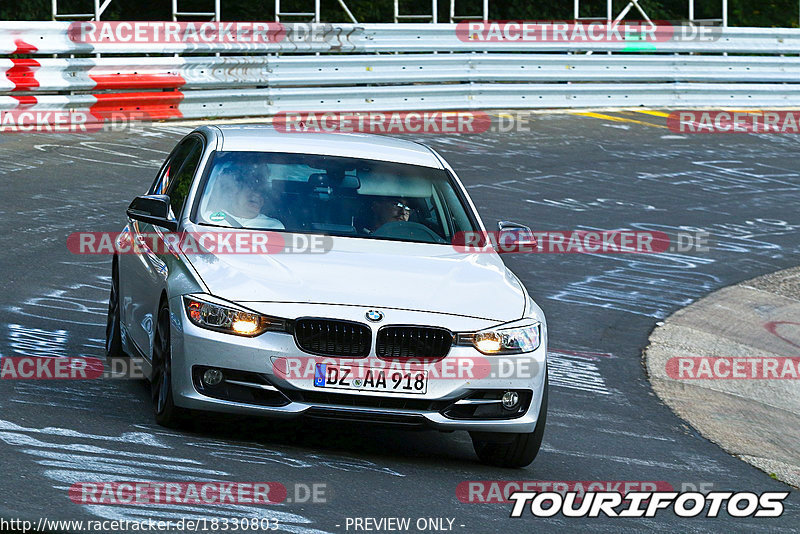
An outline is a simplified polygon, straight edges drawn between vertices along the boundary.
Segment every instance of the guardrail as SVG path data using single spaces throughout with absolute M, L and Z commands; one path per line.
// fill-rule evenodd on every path
M 501 54 L 453 54 L 373 55 L 290 57 L 245 56 L 104 58 L 91 59 L 87 58 L 23 60 L 0 59 L 0 92 L 25 90 L 31 92 L 120 90 L 233 88 L 260 86 L 276 87 L 387 84 L 463 82 L 600 82 L 613 80 L 619 82 L 772 82 L 795 83 L 800 81 L 800 57 L 676 56 Z
M 141 112 L 151 119 L 157 120 L 181 118 L 225 118 L 272 115 L 282 111 L 325 111 L 340 110 L 355 111 L 503 109 L 570 108 L 609 106 L 687 107 L 700 106 L 774 107 L 795 106 L 800 102 L 800 85 L 683 83 L 622 84 L 585 83 L 565 88 L 557 84 L 457 84 L 361 87 L 319 87 L 168 92 L 71 95 L 44 95 L 23 106 L 26 111 L 39 112 L 62 110 L 82 110 L 96 117 L 109 117 L 113 113 Z M 18 109 L 19 101 L 10 96 L 0 96 L 0 110 Z
M 705 40 L 666 40 L 662 42 L 489 42 L 465 39 L 456 24 L 356 24 L 286 25 L 279 39 L 257 43 L 87 43 L 76 37 L 74 25 L 58 22 L 0 22 L 0 54 L 13 57 L 0 58 L 0 111 L 86 110 L 98 117 L 114 111 L 143 111 L 153 119 L 258 116 L 298 110 L 337 110 L 358 111 L 625 106 L 790 106 L 800 104 L 800 29 L 727 28 Z M 46 57 L 55 54 L 90 55 L 99 54 L 126 54 L 122 57 Z
M 150 54 L 225 53 L 275 53 L 288 54 L 326 52 L 361 53 L 397 53 L 442 51 L 463 52 L 604 52 L 778 54 L 800 54 L 800 29 L 766 28 L 716 28 L 706 37 L 670 39 L 655 43 L 644 43 L 637 41 L 534 41 L 510 40 L 498 42 L 468 39 L 458 24 L 284 24 L 285 34 L 274 42 L 221 43 L 203 42 L 157 43 L 149 42 L 111 42 L 98 35 L 98 42 L 81 38 L 79 29 L 66 22 L 0 22 L 0 54 Z

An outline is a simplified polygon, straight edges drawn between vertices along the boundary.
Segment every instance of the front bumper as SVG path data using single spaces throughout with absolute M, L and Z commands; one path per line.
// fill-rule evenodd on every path
M 436 363 L 413 363 L 379 360 L 374 353 L 374 335 L 378 328 L 373 328 L 373 350 L 369 357 L 356 359 L 316 356 L 300 351 L 290 333 L 267 332 L 254 338 L 240 337 L 200 328 L 191 323 L 186 316 L 180 297 L 170 300 L 173 327 L 172 344 L 173 395 L 176 405 L 190 409 L 281 418 L 313 417 L 432 428 L 445 431 L 456 430 L 513 433 L 532 433 L 536 425 L 544 387 L 547 343 L 546 325 L 542 323 L 542 344 L 536 351 L 520 355 L 502 356 L 484 356 L 472 347 L 454 346 L 446 358 Z M 332 390 L 314 386 L 314 369 L 316 363 L 392 369 L 400 366 L 404 369 L 428 371 L 427 389 L 423 395 L 372 391 Z M 268 405 L 211 396 L 198 387 L 197 370 L 205 367 L 221 369 L 257 376 L 258 380 L 234 380 L 267 390 L 286 399 L 282 405 Z M 527 405 L 507 418 L 455 417 L 452 407 L 457 404 L 463 408 L 475 396 L 491 396 L 509 390 L 520 391 Z M 492 325 L 486 321 L 419 312 L 392 310 L 386 317 L 394 324 L 417 324 L 443 327 L 455 331 L 477 330 Z M 314 310 L 293 311 L 296 315 L 310 315 L 363 322 L 364 309 L 350 306 L 318 306 L 307 305 Z M 286 318 L 290 310 L 257 310 Z

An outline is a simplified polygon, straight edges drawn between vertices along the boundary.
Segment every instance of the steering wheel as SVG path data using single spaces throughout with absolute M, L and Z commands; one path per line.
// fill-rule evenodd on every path
M 372 235 L 379 237 L 384 237 L 436 243 L 445 243 L 445 240 L 428 227 L 420 223 L 404 221 L 393 221 L 385 224 L 378 228 Z

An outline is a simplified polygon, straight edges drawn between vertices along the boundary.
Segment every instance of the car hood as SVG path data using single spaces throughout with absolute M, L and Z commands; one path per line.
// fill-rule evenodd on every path
M 523 316 L 526 303 L 525 293 L 517 279 L 505 266 L 496 253 L 462 253 L 447 245 L 402 242 L 360 238 L 333 237 L 331 250 L 322 253 L 238 254 L 195 254 L 187 256 L 212 295 L 236 302 L 286 302 L 349 305 L 434 312 L 510 322 Z

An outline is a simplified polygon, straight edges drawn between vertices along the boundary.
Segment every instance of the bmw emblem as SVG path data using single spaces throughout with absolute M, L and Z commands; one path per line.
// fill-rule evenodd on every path
M 366 312 L 366 317 L 369 321 L 373 322 L 377 322 L 381 321 L 384 317 L 383 313 L 377 310 L 368 310 L 370 311 Z

